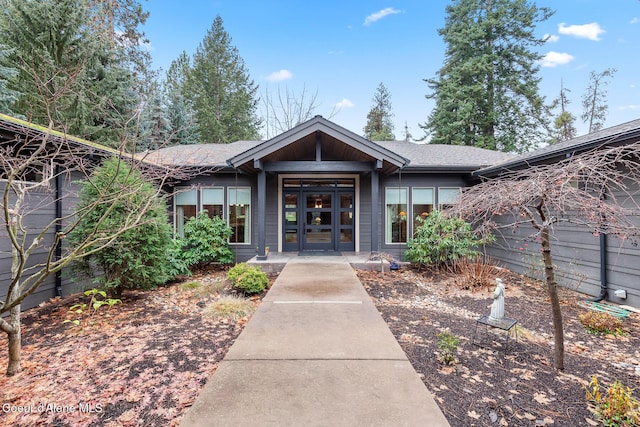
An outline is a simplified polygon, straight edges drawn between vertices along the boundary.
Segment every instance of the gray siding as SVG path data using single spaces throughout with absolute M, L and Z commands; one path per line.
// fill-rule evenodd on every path
M 371 176 L 360 176 L 360 191 L 359 195 L 360 199 L 359 213 L 359 230 L 358 230 L 360 242 L 360 252 L 370 252 L 371 250 Z
M 25 225 L 32 232 L 34 236 L 54 221 L 55 217 L 55 186 L 51 186 L 50 191 L 43 191 L 29 195 L 29 209 L 34 210 L 25 218 Z M 6 229 L 3 227 L 0 231 L 0 298 L 5 299 L 11 278 L 11 266 L 12 260 L 10 243 Z M 26 309 L 36 306 L 42 302 L 57 296 L 56 287 L 56 276 L 52 274 L 46 278 L 36 291 L 23 302 L 22 307 Z M 77 203 L 77 187 L 73 182 L 79 176 L 65 176 L 63 181 L 62 196 L 63 215 L 72 214 Z M 55 230 L 53 226 L 48 229 L 43 241 L 33 254 L 29 258 L 27 267 L 45 262 L 52 244 Z M 83 284 L 74 282 L 69 272 L 65 270 L 61 273 L 62 287 L 62 297 L 81 289 Z M 0 191 L 4 190 L 7 181 L 0 181 Z
M 558 283 L 563 286 L 591 296 L 600 295 L 600 238 L 581 227 L 571 224 L 564 224 L 554 228 L 552 243 L 552 252 Z M 637 261 L 640 249 L 627 242 L 623 242 L 612 236 L 607 236 L 606 252 L 608 300 L 634 306 L 640 306 L 640 284 L 637 279 L 640 274 L 640 266 Z M 544 280 L 541 258 L 537 241 L 531 237 L 534 233 L 533 228 L 521 226 L 513 232 L 509 230 L 497 237 L 496 243 L 487 248 L 487 254 L 501 265 L 511 270 L 539 280 Z M 626 290 L 628 296 L 625 300 L 615 297 L 613 292 L 618 289 Z
M 265 222 L 266 230 L 266 244 L 270 249 L 270 251 L 277 252 L 278 248 L 278 181 L 278 177 L 275 175 L 267 175 L 266 184 L 267 193 L 266 202 Z M 254 248 L 254 255 L 258 240 L 257 220 L 259 214 L 256 209 L 255 222 L 256 225 L 254 229 L 253 238 L 255 243 Z M 256 194 L 256 204 L 257 202 L 257 192 Z M 257 183 L 255 187 L 257 189 Z

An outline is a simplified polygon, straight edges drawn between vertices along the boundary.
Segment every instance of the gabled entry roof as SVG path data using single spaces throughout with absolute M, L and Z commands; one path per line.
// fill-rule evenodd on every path
M 347 168 L 368 167 L 375 168 L 384 174 L 389 174 L 408 165 L 409 160 L 394 152 L 362 137 L 320 116 L 315 117 L 275 137 L 234 156 L 227 160 L 229 166 L 251 173 L 269 166 L 274 170 L 283 170 L 278 168 L 284 168 L 288 171 L 305 170 L 310 167 L 314 170 Z

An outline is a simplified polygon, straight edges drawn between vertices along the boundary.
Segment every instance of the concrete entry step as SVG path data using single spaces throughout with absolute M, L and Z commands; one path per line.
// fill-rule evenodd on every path
M 287 264 L 255 313 L 183 420 L 181 426 L 328 426 L 448 426 L 446 419 L 411 365 L 347 261 L 306 262 L 298 258 Z

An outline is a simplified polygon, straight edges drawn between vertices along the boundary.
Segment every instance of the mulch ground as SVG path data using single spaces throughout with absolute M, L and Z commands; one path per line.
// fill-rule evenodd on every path
M 506 284 L 506 315 L 518 320 L 518 341 L 510 340 L 508 349 L 503 348 L 507 337 L 478 329 L 484 348 L 472 343 L 477 317 L 488 313 L 493 289 L 463 290 L 453 284 L 452 276 L 404 270 L 388 273 L 357 271 L 358 275 L 409 358 L 452 426 L 583 426 L 599 425 L 589 409 L 584 388 L 594 374 L 606 385 L 617 379 L 634 389 L 640 385 L 639 317 L 634 314 L 624 325 L 631 332 L 625 336 L 588 335 L 577 318 L 585 310 L 576 304 L 585 296 L 572 292 L 562 292 L 566 339 L 566 371 L 558 372 L 552 366 L 552 327 L 548 301 L 542 285 L 505 271 L 502 277 Z M 174 426 L 178 424 L 247 322 L 248 316 L 235 321 L 211 316 L 207 310 L 208 305 L 230 290 L 224 282 L 225 271 L 205 271 L 187 280 L 201 282 L 197 288 L 175 284 L 148 291 L 125 292 L 122 304 L 95 312 L 75 313 L 69 308 L 77 303 L 87 303 L 87 297 L 79 295 L 53 300 L 23 314 L 23 371 L 12 377 L 0 376 L 0 425 L 25 426 Z M 460 338 L 457 361 L 452 367 L 442 364 L 437 357 L 437 334 L 447 329 Z M 0 370 L 6 366 L 6 335 L 0 336 Z M 256 306 L 261 302 L 258 296 L 252 301 Z M 64 320 L 80 320 L 77 325 Z
M 55 299 L 23 314 L 23 333 L 22 372 L 12 377 L 0 376 L 0 425 L 25 426 L 41 425 L 54 426 L 170 426 L 178 424 L 247 322 L 247 315 L 235 321 L 211 316 L 207 311 L 208 304 L 231 291 L 224 281 L 226 271 L 206 271 L 189 278 L 185 282 L 198 281 L 202 285 L 194 289 L 177 283 L 149 291 L 125 291 L 121 302 L 110 309 L 103 307 L 94 313 L 88 308 L 80 315 L 69 309 L 75 304 L 90 302 L 80 293 L 63 299 Z M 6 336 L 3 332 L 0 341 L 0 369 L 6 369 Z M 80 320 L 78 326 L 64 320 Z M 251 299 L 255 305 L 259 304 L 260 297 Z
M 640 317 L 636 314 L 625 320 L 628 335 L 596 335 L 587 333 L 577 317 L 588 310 L 577 304 L 587 296 L 571 291 L 561 290 L 562 308 L 565 327 L 565 369 L 562 373 L 553 368 L 553 344 L 550 305 L 543 285 L 504 270 L 502 276 L 506 284 L 505 316 L 517 319 L 518 342 L 511 337 L 507 344 L 505 332 L 479 326 L 475 345 L 473 341 L 477 317 L 489 313 L 494 286 L 478 290 L 465 290 L 456 285 L 452 274 L 422 272 L 407 269 L 388 273 L 359 271 L 358 276 L 415 368 L 452 426 L 586 426 L 601 425 L 590 409 L 584 392 L 593 375 L 606 385 L 618 380 L 634 389 L 640 385 Z M 457 361 L 452 367 L 438 361 L 437 335 L 447 329 L 459 338 Z

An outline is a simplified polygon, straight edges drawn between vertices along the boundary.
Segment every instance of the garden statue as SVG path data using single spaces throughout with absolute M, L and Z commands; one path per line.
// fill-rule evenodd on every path
M 491 305 L 491 312 L 489 317 L 489 321 L 501 321 L 504 316 L 504 286 L 500 278 L 496 278 L 497 285 L 493 295 L 494 302 Z

